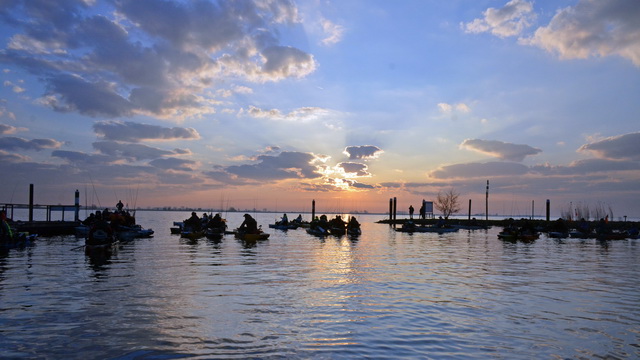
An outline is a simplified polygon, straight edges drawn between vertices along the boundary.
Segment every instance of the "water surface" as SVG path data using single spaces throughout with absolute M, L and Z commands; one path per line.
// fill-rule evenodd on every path
M 301 229 L 285 232 L 268 228 L 271 238 L 253 245 L 241 243 L 228 234 L 222 241 L 189 241 L 170 234 L 171 223 L 189 217 L 187 212 L 137 212 L 138 222 L 157 231 L 154 237 L 122 245 L 110 259 L 96 262 L 77 249 L 84 241 L 73 236 L 41 238 L 31 247 L 0 253 L 0 358 L 104 358 L 127 359 L 219 358 L 299 358 L 330 359 L 353 358 L 493 359 L 640 358 L 640 319 L 639 240 L 609 241 L 540 238 L 532 244 L 501 242 L 497 237 L 498 228 L 482 231 L 463 231 L 443 235 L 398 233 L 386 225 L 373 223 L 382 216 L 362 215 L 363 233 L 359 238 L 313 237 Z M 266 228 L 277 214 L 256 214 L 259 224 Z M 240 225 L 242 213 L 226 214 L 231 226 Z

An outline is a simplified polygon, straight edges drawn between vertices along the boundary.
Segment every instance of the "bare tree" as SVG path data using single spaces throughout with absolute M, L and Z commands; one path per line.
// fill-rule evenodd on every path
M 435 201 L 434 205 L 443 215 L 446 220 L 450 215 L 460 211 L 459 194 L 455 189 L 452 188 L 448 190 L 443 192 L 441 191 L 439 192 Z

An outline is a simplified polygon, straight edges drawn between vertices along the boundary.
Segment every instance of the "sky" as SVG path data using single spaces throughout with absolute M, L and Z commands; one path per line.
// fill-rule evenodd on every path
M 37 204 L 73 204 L 75 189 L 81 192 L 81 203 L 113 208 L 119 199 L 131 207 L 195 207 L 310 211 L 313 198 L 318 212 L 387 211 L 390 197 L 397 197 L 399 211 L 452 189 L 459 193 L 464 215 L 471 199 L 473 214 L 484 214 L 486 182 L 490 181 L 489 214 L 544 214 L 547 198 L 555 217 L 570 206 L 607 207 L 615 217 L 640 217 L 640 2 L 636 0 L 486 0 L 346 0 L 171 1 L 167 0 L 0 0 L 0 175 L 0 203 L 27 203 L 29 184 L 34 184 Z

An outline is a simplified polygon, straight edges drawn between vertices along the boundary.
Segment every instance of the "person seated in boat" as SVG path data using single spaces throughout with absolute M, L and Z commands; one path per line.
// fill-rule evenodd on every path
M 88 238 L 88 244 L 93 245 L 98 244 L 100 241 L 94 241 L 94 235 L 99 232 L 105 232 L 108 236 L 109 241 L 113 241 L 113 229 L 108 221 L 100 214 L 96 214 L 96 220 L 89 231 Z
M 82 224 L 89 226 L 90 226 L 95 222 L 96 218 L 95 214 L 94 213 L 90 213 L 88 217 L 84 220 L 83 219 Z
M 253 234 L 258 233 L 258 229 L 256 220 L 250 215 L 248 214 L 244 214 L 244 220 L 243 222 L 238 229 L 238 231 L 246 233 Z
M 596 227 L 596 233 L 599 235 L 605 235 L 610 233 L 612 231 L 611 230 L 608 224 L 607 220 L 604 219 L 606 218 L 601 218 L 598 223 Z
M 357 220 L 355 216 L 352 216 L 349 220 L 348 224 L 348 228 L 358 228 L 360 227 L 360 223 Z
M 216 214 L 216 215 L 212 217 L 207 226 L 212 229 L 217 229 L 226 228 L 226 224 L 219 213 Z
M 289 225 L 289 221 L 286 212 L 282 217 L 280 221 L 276 222 L 277 225 L 282 225 L 284 226 Z
M 330 224 L 332 228 L 344 229 L 346 226 L 346 224 L 342 218 L 341 215 L 336 215 L 336 217 L 335 218 L 331 220 Z
M 191 212 L 191 217 L 184 221 L 184 225 L 189 228 L 193 231 L 200 231 L 201 229 L 201 219 L 197 216 L 196 212 Z
M 328 219 L 326 215 L 322 215 L 318 218 L 317 216 L 310 224 L 310 228 L 313 229 L 321 228 L 325 230 L 329 229 L 330 225 L 328 221 Z
M 7 221 L 6 213 L 5 210 L 1 210 L 0 213 L 0 242 L 9 242 L 13 241 L 13 233 Z
M 441 216 L 439 216 L 439 218 L 435 226 L 439 228 L 443 228 L 446 227 L 446 220 Z
M 301 224 L 303 221 L 302 215 L 300 213 L 292 222 L 296 223 L 297 224 Z
M 123 211 L 124 205 L 120 199 L 116 205 L 117 212 L 121 213 Z

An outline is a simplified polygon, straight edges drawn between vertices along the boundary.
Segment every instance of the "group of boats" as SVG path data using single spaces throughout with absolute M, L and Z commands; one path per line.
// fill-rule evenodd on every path
M 194 240 L 205 237 L 214 240 L 219 240 L 225 235 L 230 234 L 243 241 L 251 241 L 266 240 L 271 235 L 263 231 L 261 226 L 257 226 L 254 219 L 248 214 L 244 214 L 245 220 L 242 225 L 234 230 L 228 230 L 226 220 L 221 218 L 220 214 L 212 215 L 203 214 L 202 218 L 198 218 L 196 214 L 192 212 L 192 217 L 183 221 L 174 222 L 170 230 L 172 234 L 178 234 L 183 238 Z M 357 236 L 361 234 L 361 228 L 355 217 L 351 217 L 348 222 L 344 222 L 340 215 L 329 221 L 325 215 L 316 218 L 310 222 L 303 220 L 301 215 L 294 219 L 289 221 L 285 213 L 280 220 L 268 225 L 269 228 L 283 231 L 294 230 L 301 228 L 306 229 L 307 233 L 317 236 L 326 236 L 330 235 L 339 236 L 346 235 Z
M 76 236 L 85 238 L 84 250 L 87 255 L 95 256 L 110 255 L 119 244 L 133 241 L 138 238 L 148 238 L 153 237 L 154 233 L 153 229 L 147 229 L 135 223 L 135 217 L 128 212 L 119 207 L 116 211 L 111 211 L 107 209 L 93 213 L 79 225 L 75 228 Z
M 541 233 L 545 233 L 548 238 L 563 239 L 571 238 L 582 239 L 613 240 L 636 239 L 640 238 L 640 232 L 637 226 L 631 223 L 626 228 L 615 228 L 610 225 L 607 219 L 601 219 L 596 222 L 589 222 L 583 219 L 577 222 L 571 222 L 563 219 L 559 219 L 545 227 L 536 226 L 532 223 L 526 220 L 522 220 L 517 222 L 510 219 L 509 222 L 498 235 L 499 239 L 507 241 L 515 241 L 530 242 L 539 238 Z

